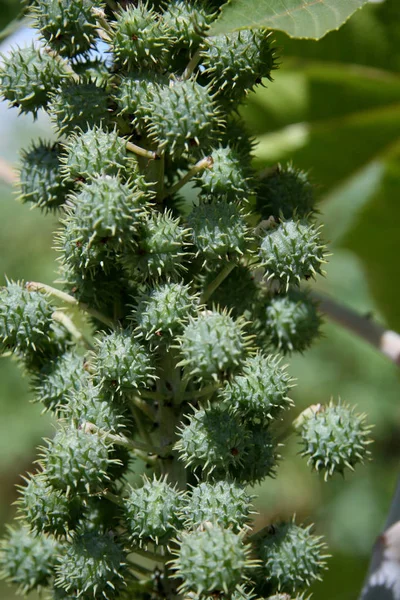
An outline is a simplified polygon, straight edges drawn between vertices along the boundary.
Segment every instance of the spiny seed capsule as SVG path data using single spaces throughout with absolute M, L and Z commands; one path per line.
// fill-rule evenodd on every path
M 74 494 L 95 492 L 99 485 L 109 480 L 107 472 L 109 467 L 116 460 L 110 458 L 112 448 L 103 436 L 87 432 L 83 429 L 78 429 L 74 427 L 64 427 L 58 430 L 53 440 L 49 441 L 48 445 L 43 454 L 45 468 L 48 480 L 55 489 Z
M 133 262 L 133 257 L 127 256 L 127 263 L 132 262 L 135 269 L 139 269 L 145 278 L 157 280 L 162 277 L 167 277 L 179 274 L 185 268 L 183 263 L 188 257 L 188 253 L 186 249 L 188 238 L 188 230 L 181 225 L 180 219 L 175 219 L 169 211 L 162 213 L 157 213 L 151 211 L 143 223 L 140 238 L 138 242 L 139 247 L 138 254 Z
M 137 306 L 134 312 L 133 319 L 137 324 L 137 334 L 156 344 L 164 343 L 172 340 L 177 333 L 181 333 L 185 324 L 188 320 L 190 316 L 194 316 L 199 302 L 198 297 L 192 294 L 189 286 L 182 283 L 178 283 L 168 282 L 169 283 L 155 285 L 149 292 L 139 297 Z
M 213 140 L 220 121 L 219 109 L 210 94 L 209 89 L 192 80 L 181 81 L 173 80 L 170 84 L 155 87 L 151 98 L 146 107 L 147 113 L 145 118 L 150 138 L 158 147 L 158 153 L 163 151 L 175 157 L 180 155 L 185 151 L 190 152 L 191 148 L 198 146 L 204 147 Z
M 280 364 L 280 358 L 276 356 L 265 356 L 258 354 L 247 359 L 242 367 L 242 374 L 234 376 L 225 386 L 220 394 L 222 399 L 230 410 L 242 416 L 248 421 L 253 421 L 267 425 L 272 420 L 277 418 L 283 410 L 290 407 L 291 402 L 287 395 L 291 384 L 291 378 Z
M 23 352 L 44 350 L 51 335 L 52 325 L 52 315 L 54 308 L 43 294 L 36 292 L 28 292 L 21 284 L 7 281 L 7 286 L 0 288 L 0 341 L 2 350 L 6 348 Z
M 204 311 L 195 318 L 191 317 L 182 334 L 178 339 L 182 359 L 180 363 L 190 375 L 201 381 L 219 380 L 218 379 L 235 370 L 243 359 L 250 341 L 243 332 L 244 322 L 240 319 L 234 321 L 227 312 L 220 313 L 215 311 Z
M 234 201 L 247 200 L 252 192 L 252 173 L 248 163 L 243 161 L 242 152 L 231 146 L 220 146 L 212 150 L 211 155 L 213 163 L 211 168 L 203 170 L 196 178 L 196 183 L 202 189 L 205 194 L 225 196 L 228 201 Z
M 322 273 L 321 265 L 325 262 L 326 249 L 321 240 L 318 228 L 304 220 L 296 221 L 290 220 L 281 223 L 278 227 L 268 230 L 261 244 L 259 253 L 265 272 L 266 277 L 276 281 L 288 290 L 289 284 L 298 285 L 302 279 L 313 277 L 318 273 Z
M 243 486 L 235 482 L 227 481 L 218 481 L 214 482 L 202 482 L 192 489 L 190 494 L 184 506 L 183 512 L 185 519 L 185 528 L 196 529 L 206 522 L 210 522 L 221 526 L 227 528 L 231 527 L 233 531 L 237 532 L 243 528 L 249 521 L 251 512 L 251 503 L 252 497 L 248 494 Z
M 84 132 L 75 133 L 70 137 L 65 145 L 65 154 L 62 158 L 63 167 L 62 172 L 65 178 L 74 181 L 83 181 L 97 175 L 116 175 L 124 177 L 131 162 L 128 158 L 126 148 L 126 143 L 124 139 L 118 136 L 117 130 L 111 131 L 106 131 L 100 127 L 95 126 Z
M 130 71 L 148 69 L 162 70 L 167 67 L 168 47 L 174 43 L 168 23 L 162 18 L 146 4 L 140 1 L 137 6 L 129 6 L 118 13 L 116 20 L 112 25 L 113 31 L 111 42 L 111 46 L 115 61 L 119 65 Z
M 241 419 L 242 435 L 245 440 L 245 442 L 242 454 L 242 460 L 237 462 L 231 469 L 231 476 L 239 482 L 246 484 L 254 484 L 259 483 L 267 477 L 275 477 L 278 458 L 277 449 L 277 445 L 269 429 L 261 425 L 256 425 L 249 423 L 250 427 L 244 427 Z
M 305 528 L 297 525 L 293 522 L 272 525 L 269 532 L 259 545 L 258 554 L 262 562 L 263 575 L 274 587 L 278 591 L 293 593 L 311 585 L 313 581 L 321 579 L 321 574 L 325 567 L 326 561 L 326 545 L 319 536 L 315 536 L 311 534 L 312 525 Z
M 125 553 L 118 541 L 114 541 L 114 536 L 111 532 L 101 533 L 89 531 L 75 535 L 70 544 L 66 545 L 56 567 L 56 576 L 55 583 L 73 597 L 93 598 L 100 597 L 111 600 L 120 596 L 120 592 L 124 589 L 125 580 L 128 575 Z
M 24 48 L 18 48 L 12 51 L 9 56 L 3 58 L 3 64 L 0 69 L 0 86 L 3 97 L 10 102 L 11 106 L 19 107 L 20 111 L 24 113 L 31 112 L 35 118 L 39 109 L 47 106 L 50 91 L 56 88 L 67 75 L 67 71 L 64 63 L 51 56 L 43 50 L 31 46 Z
M 39 374 L 35 376 L 34 381 L 35 399 L 43 404 L 46 410 L 54 412 L 62 412 L 64 407 L 69 401 L 73 392 L 79 390 L 86 382 L 89 375 L 85 368 L 84 358 L 73 351 L 68 351 L 51 361 L 47 362 Z
M 52 211 L 58 209 L 65 203 L 67 194 L 72 190 L 72 183 L 63 181 L 61 173 L 61 146 L 57 143 L 40 141 L 34 142 L 28 150 L 22 150 L 21 155 L 18 188 L 19 186 L 19 199 L 25 203 L 30 203 L 34 206 L 46 211 Z
M 331 402 L 327 407 L 317 405 L 316 410 L 307 411 L 303 419 L 299 419 L 297 427 L 303 446 L 302 455 L 308 458 L 308 462 L 318 471 L 322 471 L 326 480 L 336 472 L 342 474 L 347 467 L 352 471 L 355 465 L 365 460 L 369 455 L 368 446 L 371 442 L 368 436 L 372 428 L 365 423 L 365 415 L 355 413 L 354 409 L 340 403 L 335 405 Z
M 158 479 L 154 477 L 152 480 L 145 478 L 141 488 L 130 488 L 129 494 L 124 500 L 124 507 L 125 517 L 131 539 L 143 543 L 153 541 L 157 544 L 166 543 L 181 525 L 180 511 L 183 503 L 183 495 L 164 478 Z
M 239 470 L 242 463 L 248 437 L 248 432 L 244 431 L 241 421 L 218 405 L 213 405 L 205 409 L 197 409 L 189 417 L 189 423 L 181 427 L 176 448 L 179 452 L 180 456 L 186 467 L 194 469 L 198 468 L 208 474 L 212 473 L 225 476 L 231 471 Z
M 260 317 L 262 330 L 268 340 L 282 353 L 302 352 L 309 347 L 319 334 L 322 320 L 317 309 L 317 303 L 312 300 L 308 294 L 302 291 L 294 290 L 290 290 L 288 294 L 275 296 L 266 306 L 263 313 Z
M 78 389 L 71 392 L 69 401 L 64 410 L 65 416 L 77 423 L 78 425 L 83 427 L 87 422 L 92 423 L 105 432 L 116 433 L 125 427 L 129 422 L 126 415 L 121 407 L 114 403 L 112 395 L 108 392 L 101 389 L 88 380 L 82 385 Z
M 21 593 L 25 595 L 36 589 L 40 589 L 48 585 L 53 575 L 58 556 L 59 545 L 53 538 L 40 534 L 34 534 L 29 531 L 29 527 L 25 523 L 14 527 L 8 527 L 6 535 L 2 542 L 0 550 L 0 567 L 2 578 L 18 586 Z
M 263 219 L 268 219 L 271 215 L 278 219 L 282 218 L 287 219 L 291 219 L 296 216 L 299 218 L 307 218 L 315 209 L 315 203 L 313 187 L 310 182 L 305 172 L 295 168 L 290 164 L 285 167 L 279 166 L 274 170 L 266 178 L 262 180 L 257 193 L 257 210 L 261 215 Z
M 201 529 L 191 532 L 183 532 L 178 539 L 177 557 L 173 562 L 174 576 L 182 581 L 179 588 L 181 592 L 193 592 L 199 595 L 209 592 L 224 592 L 229 595 L 245 576 L 245 570 L 254 567 L 254 562 L 250 558 L 250 546 L 243 543 L 243 535 L 210 523 L 205 523 Z
M 228 257 L 233 260 L 238 260 L 250 246 L 251 238 L 244 213 L 236 203 L 228 203 L 224 198 L 209 202 L 205 201 L 194 208 L 188 217 L 188 221 L 192 231 L 193 244 L 199 254 L 207 261 L 220 260 L 224 257 Z
M 57 131 L 61 135 L 70 135 L 75 131 L 85 131 L 91 128 L 95 125 L 107 127 L 110 119 L 108 96 L 105 89 L 90 81 L 84 80 L 80 82 L 64 82 L 55 92 L 50 95 L 50 101 L 48 107 L 48 111 Z
M 110 333 L 104 333 L 96 339 L 96 351 L 93 355 L 93 367 L 95 380 L 105 389 L 121 394 L 125 391 L 134 391 L 141 387 L 147 387 L 148 383 L 155 377 L 150 355 L 144 346 L 135 340 L 133 333 L 129 328 L 125 330 L 117 330 Z
M 271 44 L 271 33 L 263 29 L 232 32 L 226 35 L 213 36 L 203 42 L 201 55 L 205 73 L 211 81 L 212 88 L 217 94 L 220 100 L 224 101 L 230 106 L 240 102 L 251 89 L 265 77 L 271 79 L 271 71 L 276 68 L 275 57 L 275 51 Z
M 101 8 L 102 3 L 94 0 L 42 0 L 34 3 L 33 13 L 35 18 L 35 24 L 52 49 L 62 56 L 71 57 L 84 53 L 93 47 L 97 36 L 96 31 L 96 25 L 95 8 Z
M 72 529 L 76 526 L 81 512 L 81 502 L 76 498 L 70 499 L 62 492 L 53 488 L 44 473 L 39 472 L 25 479 L 26 485 L 20 487 L 21 496 L 18 502 L 18 508 L 19 512 L 30 526 L 35 533 L 46 533 L 63 537 Z

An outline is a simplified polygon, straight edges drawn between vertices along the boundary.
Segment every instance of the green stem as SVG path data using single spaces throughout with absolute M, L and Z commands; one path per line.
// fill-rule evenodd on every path
M 91 341 L 78 329 L 69 316 L 60 310 L 52 312 L 52 319 L 57 322 L 61 324 L 71 335 L 76 341 L 76 342 L 86 344 L 87 348 L 93 350 L 94 347 Z
M 64 303 L 73 306 L 82 310 L 101 322 L 109 328 L 114 328 L 115 324 L 112 320 L 103 315 L 95 309 L 90 308 L 84 303 L 80 302 L 72 296 L 58 289 L 43 283 L 30 281 L 26 283 L 26 289 L 29 291 L 34 291 L 44 293 L 60 300 Z
M 201 56 L 200 55 L 200 49 L 198 49 L 190 60 L 182 75 L 181 80 L 185 80 L 189 79 L 195 69 L 200 61 Z
M 135 405 L 131 404 L 130 408 L 132 413 L 139 432 L 140 437 L 142 438 L 149 447 L 152 447 L 153 443 L 152 439 L 143 422 L 142 417 L 142 413 L 140 413 L 138 409 Z
M 145 567 L 136 563 L 131 560 L 128 561 L 128 563 L 133 569 L 134 570 L 141 574 L 145 575 L 149 576 L 148 575 L 153 573 L 153 570 Z
M 171 557 L 170 554 L 163 556 L 151 551 L 136 547 L 132 550 L 133 554 L 138 554 L 138 555 L 157 562 L 164 562 L 169 561 Z
M 111 502 L 123 508 L 124 504 L 122 497 L 115 494 L 107 490 L 105 490 L 101 492 L 101 496 L 105 498 Z
M 216 277 L 206 288 L 201 296 L 200 301 L 202 304 L 206 304 L 210 297 L 236 266 L 236 263 L 228 263 L 221 271 Z
M 212 395 L 220 386 L 220 384 L 210 384 L 199 390 L 188 392 L 184 395 L 184 400 L 187 401 L 194 400 L 200 398 L 204 396 Z
M 154 423 L 155 421 L 156 423 L 156 412 L 154 408 L 147 402 L 140 397 L 136 396 L 132 396 L 131 401 L 134 405 L 136 407 L 148 418 Z M 140 395 L 142 395 L 141 392 Z
M 212 156 L 207 156 L 199 161 L 187 172 L 185 176 L 176 183 L 163 194 L 163 199 L 174 194 L 196 175 L 203 170 L 212 168 L 214 162 Z
M 155 152 L 147 150 L 133 143 L 128 141 L 127 143 L 126 141 L 126 149 L 131 152 L 139 156 L 153 160 L 160 160 L 160 158 Z
M 132 450 L 136 452 L 147 453 L 151 453 L 157 455 L 162 454 L 162 449 L 148 444 L 137 441 L 133 441 L 122 435 L 113 434 L 102 429 L 98 427 L 93 423 L 87 421 L 84 428 L 87 433 L 96 433 L 104 437 L 105 439 L 113 444 L 122 446 Z

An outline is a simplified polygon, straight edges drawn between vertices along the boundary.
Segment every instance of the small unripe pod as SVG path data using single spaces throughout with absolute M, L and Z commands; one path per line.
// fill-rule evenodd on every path
M 183 592 L 193 592 L 200 595 L 209 592 L 220 592 L 231 593 L 245 576 L 246 570 L 254 566 L 254 562 L 249 559 L 250 546 L 243 543 L 243 535 L 235 533 L 230 529 L 225 529 L 220 526 L 207 523 L 196 531 L 182 533 L 178 540 L 179 547 L 176 552 L 177 556 L 173 563 L 176 577 L 182 580 L 179 590 Z

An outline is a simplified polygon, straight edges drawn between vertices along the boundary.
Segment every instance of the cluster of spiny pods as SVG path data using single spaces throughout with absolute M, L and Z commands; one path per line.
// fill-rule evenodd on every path
M 1 548 L 0 563 L 4 576 L 26 593 L 43 588 L 51 599 L 212 598 L 301 598 L 325 567 L 325 543 L 295 519 L 276 523 L 257 533 L 252 532 L 253 499 L 249 486 L 276 475 L 279 455 L 275 432 L 292 403 L 288 396 L 292 381 L 281 361 L 282 355 L 306 350 L 320 331 L 318 307 L 299 283 L 320 273 L 327 254 L 315 218 L 313 189 L 305 174 L 290 166 L 273 168 L 262 179 L 252 170 L 252 142 L 238 114 L 238 107 L 263 77 L 270 79 L 277 62 L 270 32 L 249 29 L 218 36 L 209 35 L 218 16 L 219 2 L 179 0 L 146 3 L 85 0 L 35 0 L 29 10 L 39 34 L 38 43 L 11 51 L 0 68 L 1 94 L 24 114 L 46 110 L 54 126 L 56 141 L 37 141 L 20 156 L 19 199 L 59 216 L 60 228 L 55 238 L 60 257 L 58 287 L 8 281 L 0 291 L 0 348 L 20 362 L 31 381 L 34 395 L 58 420 L 57 432 L 42 450 L 36 471 L 25 477 L 19 491 L 17 523 L 9 528 Z M 312 407 L 294 422 L 305 458 L 327 477 L 359 463 L 367 454 L 368 430 L 363 418 L 343 404 Z

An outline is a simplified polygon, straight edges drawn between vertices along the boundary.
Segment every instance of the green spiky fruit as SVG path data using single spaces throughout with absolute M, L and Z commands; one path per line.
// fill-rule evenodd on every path
M 203 190 L 203 193 L 213 195 L 222 195 L 229 201 L 242 201 L 247 200 L 252 192 L 252 173 L 248 163 L 243 160 L 243 151 L 237 150 L 233 147 L 229 146 L 220 146 L 212 151 L 211 155 L 213 163 L 211 168 L 203 170 L 196 178 L 197 185 Z
M 309 586 L 313 581 L 321 579 L 321 574 L 325 566 L 326 552 L 326 546 L 321 537 L 315 536 L 311 534 L 312 525 L 304 528 L 292 522 L 272 525 L 269 532 L 259 545 L 258 554 L 263 563 L 262 567 L 263 575 L 276 589 L 280 591 L 293 593 Z
M 73 392 L 79 390 L 88 377 L 88 373 L 85 368 L 84 358 L 78 354 L 72 351 L 68 351 L 46 364 L 34 380 L 35 399 L 43 404 L 46 409 L 55 412 L 62 410 L 70 399 Z
M 80 502 L 75 499 L 70 499 L 62 492 L 53 488 L 49 483 L 44 473 L 39 472 L 26 479 L 26 485 L 20 488 L 21 496 L 18 502 L 19 512 L 30 526 L 35 533 L 47 533 L 56 536 L 65 536 L 72 529 L 76 526 L 80 512 L 81 507 Z
M 64 590 L 73 597 L 92 598 L 99 597 L 111 599 L 118 597 L 124 586 L 127 573 L 126 555 L 118 541 L 115 541 L 113 533 L 109 532 L 103 534 L 90 531 L 75 536 L 62 554 L 56 567 L 56 585 Z
M 257 209 L 263 219 L 267 219 L 271 216 L 278 218 L 291 219 L 295 217 L 300 218 L 307 218 L 315 209 L 315 203 L 313 187 L 310 182 L 306 173 L 289 165 L 285 167 L 278 165 L 261 183 L 257 196 Z
M 54 333 L 52 315 L 54 308 L 43 294 L 36 292 L 28 292 L 21 284 L 8 281 L 5 287 L 0 288 L 0 346 L 1 350 L 9 349 L 24 354 L 36 354 L 47 355 L 51 348 L 51 344 Z
M 68 141 L 65 145 L 65 155 L 62 159 L 63 165 L 62 171 L 65 178 L 73 181 L 78 180 L 85 180 L 98 175 L 125 175 L 131 161 L 127 158 L 126 143 L 123 138 L 119 137 L 116 131 L 106 131 L 99 127 L 95 126 L 84 132 L 76 133 L 70 137 Z
M 238 532 L 249 522 L 251 510 L 251 502 L 252 498 L 246 491 L 244 487 L 237 483 L 229 481 L 219 481 L 215 482 L 203 482 L 193 488 L 190 495 L 187 500 L 184 508 L 185 524 L 186 528 L 194 529 L 199 527 L 207 521 L 225 528 L 232 528 L 233 531 Z
M 167 80 L 161 73 L 151 72 L 139 72 L 134 75 L 122 76 L 117 88 L 115 99 L 119 109 L 119 114 L 126 116 L 135 126 L 140 131 L 144 129 L 145 125 L 145 118 L 147 114 L 146 106 L 152 99 L 156 84 L 166 84 Z
M 134 391 L 141 387 L 147 387 L 154 375 L 150 354 L 141 344 L 134 339 L 133 332 L 129 329 L 124 330 L 116 330 L 110 333 L 105 333 L 96 339 L 96 351 L 93 355 L 93 367 L 95 378 L 103 388 L 121 394 L 125 391 Z
M 233 317 L 237 318 L 243 315 L 251 318 L 256 303 L 259 290 L 255 281 L 252 270 L 246 266 L 238 264 L 235 268 L 228 276 L 218 287 L 212 295 L 211 300 L 214 305 L 227 307 Z M 207 274 L 204 287 L 214 281 L 219 272 L 215 269 Z
M 215 472 L 216 475 L 226 475 L 242 465 L 248 434 L 238 419 L 219 405 L 213 405 L 205 409 L 197 409 L 189 417 L 189 423 L 180 429 L 178 441 L 175 448 L 179 451 L 180 458 L 185 464 L 186 468 L 195 469 L 199 468 L 207 474 Z
M 96 125 L 106 127 L 110 119 L 108 96 L 104 88 L 99 86 L 93 82 L 85 80 L 78 83 L 74 82 L 64 82 L 50 97 L 50 101 L 48 107 L 48 111 L 53 122 L 59 134 L 70 135 L 76 130 L 85 131 L 92 128 Z
M 65 228 L 60 234 L 60 248 L 63 253 L 63 262 L 71 265 L 82 271 L 87 271 L 107 263 L 107 259 L 114 256 L 115 251 L 134 245 L 134 238 L 144 213 L 144 206 L 146 199 L 145 193 L 139 187 L 122 183 L 118 177 L 114 176 L 103 175 L 94 178 L 80 187 L 79 191 L 71 201 L 71 207 L 69 213 L 64 222 Z M 142 178 L 138 176 L 139 186 Z
M 131 282 L 126 276 L 119 263 L 114 262 L 107 266 L 106 273 L 100 264 L 91 270 L 89 279 L 86 274 L 70 264 L 62 264 L 60 271 L 60 276 L 59 281 L 67 292 L 81 302 L 86 304 L 98 310 L 105 316 L 112 318 L 116 317 L 122 319 L 129 313 L 129 309 L 128 305 L 136 291 Z M 99 324 L 96 318 L 95 320 L 97 326 Z
M 157 344 L 171 341 L 176 334 L 181 333 L 185 324 L 188 320 L 190 316 L 194 316 L 199 302 L 198 297 L 192 294 L 189 286 L 182 283 L 166 282 L 168 283 L 155 285 L 149 292 L 139 297 L 137 308 L 134 312 L 134 320 L 137 324 L 137 332 L 147 340 Z
M 200 146 L 204 147 L 211 143 L 214 137 L 220 121 L 219 111 L 207 87 L 203 87 L 193 80 L 180 81 L 172 80 L 169 85 L 158 86 L 154 88 L 152 98 L 147 106 L 146 122 L 150 138 L 158 147 L 158 153 L 164 151 L 173 156 L 179 156 L 185 151 L 189 152 L 192 147 Z
M 230 147 L 235 154 L 240 156 L 242 162 L 242 166 L 251 167 L 252 156 L 256 143 L 254 137 L 251 136 L 246 127 L 245 123 L 234 115 L 230 114 L 227 119 L 226 127 L 224 129 L 222 133 L 221 142 L 222 147 Z
M 268 428 L 260 425 L 251 425 L 251 428 L 244 429 L 242 424 L 242 435 L 247 437 L 243 452 L 242 460 L 231 470 L 231 475 L 239 482 L 246 484 L 254 484 L 259 483 L 267 477 L 275 477 L 278 457 L 276 444 Z
M 327 407 L 318 405 L 317 410 L 308 412 L 305 418 L 299 423 L 298 432 L 301 437 L 302 445 L 302 456 L 307 457 L 309 462 L 316 470 L 324 473 L 325 480 L 337 472 L 342 474 L 346 468 L 353 470 L 354 466 L 368 458 L 369 454 L 368 446 L 371 442 L 369 436 L 371 429 L 365 422 L 365 415 L 355 413 L 354 409 L 340 403 L 336 405 L 331 402 Z
M 296 221 L 290 220 L 281 223 L 278 227 L 268 230 L 261 244 L 259 253 L 267 279 L 275 280 L 288 290 L 289 283 L 298 285 L 302 279 L 313 277 L 318 273 L 322 274 L 322 264 L 325 263 L 326 249 L 321 240 L 318 228 L 304 220 Z
M 173 563 L 174 575 L 181 580 L 180 591 L 185 593 L 192 592 L 199 595 L 209 592 L 220 592 L 231 593 L 245 576 L 246 569 L 252 567 L 254 562 L 250 560 L 250 546 L 243 543 L 243 536 L 228 529 L 207 522 L 202 529 L 195 531 L 182 533 L 178 539 L 179 548 L 176 552 L 177 556 Z
M 72 427 L 64 427 L 58 430 L 53 440 L 49 441 L 43 455 L 46 474 L 50 483 L 55 489 L 75 494 L 84 492 L 88 493 L 97 491 L 97 487 L 109 479 L 107 471 L 114 460 L 110 458 L 111 448 L 103 436 Z
M 169 211 L 162 213 L 155 213 L 153 210 L 148 216 L 143 225 L 139 242 L 138 257 L 132 257 L 133 269 L 138 268 L 141 273 L 147 278 L 157 279 L 161 277 L 166 277 L 178 274 L 184 267 L 183 263 L 187 255 L 186 247 L 188 236 L 188 230 L 182 226 L 179 219 L 174 219 Z M 127 259 L 128 267 L 131 260 L 128 254 Z
M 31 46 L 24 48 L 18 48 L 12 51 L 9 56 L 3 59 L 3 63 L 0 69 L 0 86 L 3 97 L 10 102 L 11 106 L 19 107 L 20 112 L 26 113 L 31 112 L 35 117 L 39 108 L 47 106 L 50 91 L 56 88 L 67 75 L 66 68 L 63 62 L 36 47 Z
M 250 341 L 245 335 L 243 331 L 244 322 L 240 319 L 234 321 L 227 312 L 220 313 L 215 311 L 204 311 L 195 318 L 191 318 L 179 339 L 180 349 L 182 357 L 181 364 L 190 375 L 201 381 L 217 380 L 233 372 L 243 359 Z
M 45 211 L 51 211 L 59 208 L 65 203 L 67 194 L 71 191 L 72 187 L 69 182 L 64 182 L 60 172 L 61 166 L 60 158 L 61 154 L 61 149 L 59 143 L 40 141 L 32 144 L 28 150 L 22 150 L 21 155 L 19 183 L 19 199 L 25 203 L 30 203 L 34 206 L 38 207 Z
M 154 477 L 152 480 L 145 478 L 141 488 L 130 488 L 129 494 L 124 500 L 125 518 L 132 541 L 143 543 L 154 541 L 158 544 L 164 544 L 170 539 L 172 535 L 181 525 L 180 510 L 182 506 L 182 493 L 168 483 L 165 478 L 158 479 Z
M 8 527 L 7 533 L 1 544 L 0 555 L 0 571 L 3 578 L 18 586 L 21 593 L 25 594 L 48 585 L 53 575 L 57 557 L 58 544 L 53 538 L 30 533 L 29 528 L 23 524 L 16 527 Z
M 87 381 L 76 390 L 71 392 L 69 401 L 64 411 L 67 416 L 80 426 L 84 427 L 87 422 L 95 424 L 100 429 L 105 432 L 118 433 L 128 422 L 126 416 L 118 405 L 113 403 L 113 399 L 110 393 L 105 392 L 88 381 Z M 117 457 L 114 453 L 113 458 Z
M 42 0 L 34 5 L 35 24 L 52 49 L 62 56 L 71 57 L 84 53 L 93 47 L 97 36 L 96 31 L 96 17 L 93 9 L 102 7 L 102 3 L 94 0 Z
M 99 58 L 88 59 L 86 56 L 82 60 L 79 56 L 71 65 L 75 73 L 83 79 L 94 83 L 100 87 L 105 86 L 108 84 L 110 77 L 110 70 L 106 62 Z
M 288 294 L 275 296 L 267 305 L 261 317 L 261 326 L 267 337 L 274 346 L 282 353 L 302 352 L 309 347 L 319 334 L 320 331 L 321 319 L 317 309 L 317 303 L 312 300 L 307 293 L 295 290 L 291 290 Z
M 258 354 L 247 359 L 242 366 L 242 374 L 234 376 L 225 386 L 221 393 L 221 397 L 229 409 L 238 414 L 248 421 L 253 421 L 266 425 L 272 420 L 277 418 L 283 410 L 290 407 L 291 402 L 287 395 L 292 381 L 290 377 L 280 363 L 280 356 L 265 356 Z
M 192 229 L 193 243 L 198 253 L 207 261 L 220 260 L 224 257 L 237 261 L 249 247 L 251 239 L 248 227 L 243 212 L 237 204 L 226 202 L 224 198 L 213 202 L 204 202 L 193 208 L 188 218 L 189 225 Z
M 196 1 L 194 2 L 186 0 L 174 0 L 168 3 L 166 10 L 162 13 L 162 19 L 167 25 L 174 39 L 172 52 L 175 57 L 180 52 L 184 54 L 185 58 L 188 52 L 194 48 L 198 47 L 204 36 L 213 15 L 209 15 L 204 5 L 200 2 Z
M 201 54 L 202 58 L 202 63 L 205 68 L 205 73 L 211 80 L 213 90 L 218 94 L 219 98 L 230 104 L 240 102 L 245 96 L 257 83 L 261 83 L 261 78 L 266 77 L 271 80 L 271 71 L 276 68 L 275 59 L 275 52 L 271 42 L 271 33 L 263 29 L 252 30 L 248 29 L 223 35 L 212 36 L 204 41 Z
M 168 48 L 173 41 L 168 24 L 162 19 L 146 4 L 140 1 L 137 6 L 129 6 L 119 12 L 113 25 L 113 32 L 111 46 L 116 63 L 131 71 L 146 69 L 155 69 L 160 71 L 166 68 L 169 52 Z

